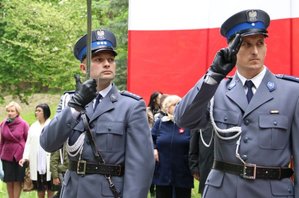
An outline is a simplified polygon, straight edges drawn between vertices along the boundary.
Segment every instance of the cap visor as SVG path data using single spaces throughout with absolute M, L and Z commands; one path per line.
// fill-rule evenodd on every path
M 111 52 L 115 55 L 113 56 L 117 56 L 117 53 L 111 48 L 102 48 L 98 49 L 92 50 L 92 54 L 105 51 Z
M 241 31 L 241 36 L 243 37 L 255 35 L 263 35 L 267 37 L 268 37 L 268 35 L 267 31 L 262 30 L 258 29 L 251 29 L 249 32 L 248 30 L 242 33 Z

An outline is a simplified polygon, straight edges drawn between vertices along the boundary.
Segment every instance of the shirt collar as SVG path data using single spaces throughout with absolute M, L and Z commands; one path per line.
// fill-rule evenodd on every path
M 101 94 L 103 98 L 107 95 L 112 88 L 112 84 L 109 85 L 109 86 L 99 92 L 99 94 Z
M 237 71 L 237 74 L 243 85 L 243 87 L 246 81 L 247 80 L 251 80 L 253 83 L 255 88 L 257 89 L 261 83 L 263 78 L 265 75 L 266 71 L 266 67 L 264 66 L 263 70 L 257 75 L 251 79 L 247 79 L 243 76 Z

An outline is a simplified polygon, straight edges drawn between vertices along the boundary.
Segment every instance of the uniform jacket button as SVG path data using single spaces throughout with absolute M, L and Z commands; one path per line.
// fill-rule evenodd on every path
M 248 157 L 245 153 L 243 156 L 242 154 L 242 158 L 245 162 L 248 158 Z
M 246 143 L 248 142 L 249 138 L 248 137 L 244 137 L 243 142 Z
M 246 126 L 249 125 L 250 122 L 247 118 L 246 120 L 245 118 L 244 123 Z

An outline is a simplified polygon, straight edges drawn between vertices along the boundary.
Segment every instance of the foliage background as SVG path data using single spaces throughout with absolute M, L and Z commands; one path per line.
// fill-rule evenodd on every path
M 75 82 L 72 76 L 76 73 L 80 73 L 79 68 L 79 62 L 73 57 L 73 47 L 77 40 L 87 32 L 87 11 L 86 1 L 78 0 L 0 0 L 0 103 L 3 103 L 5 96 L 10 95 L 19 98 L 21 102 L 28 104 L 28 97 L 34 93 L 60 93 L 66 90 L 73 90 Z M 117 70 L 117 75 L 115 81 L 119 89 L 126 89 L 127 47 L 127 33 L 128 1 L 107 0 L 92 1 L 92 29 L 104 28 L 112 31 L 116 34 L 118 43 Z

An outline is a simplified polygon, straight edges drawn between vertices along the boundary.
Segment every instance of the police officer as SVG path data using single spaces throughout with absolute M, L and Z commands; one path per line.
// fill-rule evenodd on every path
M 154 167 L 153 145 L 150 131 L 148 126 L 146 114 L 146 107 L 143 99 L 138 96 L 128 92 L 120 92 L 112 81 L 115 77 L 116 67 L 115 61 L 116 51 L 116 39 L 113 33 L 107 30 L 99 30 L 92 31 L 92 39 L 91 48 L 92 52 L 90 74 L 91 78 L 87 80 L 82 84 L 78 86 L 76 92 L 71 95 L 68 105 L 59 113 L 55 117 L 48 127 L 45 128 L 40 138 L 41 145 L 46 151 L 51 152 L 59 149 L 66 142 L 66 146 L 69 157 L 69 169 L 66 173 L 62 184 L 61 197 L 65 198 L 102 197 L 146 198 L 152 179 Z M 80 68 L 83 74 L 87 73 L 86 62 L 86 46 L 87 34 L 77 41 L 74 48 L 74 55 L 80 62 Z
M 184 97 L 175 110 L 175 119 L 177 124 L 182 127 L 193 128 L 204 128 L 210 121 L 217 133 L 214 140 L 215 152 L 213 168 L 209 174 L 203 196 L 205 198 L 225 197 L 230 198 L 240 198 L 299 197 L 299 189 L 298 182 L 293 183 L 291 179 L 293 172 L 288 166 L 292 157 L 294 158 L 295 182 L 299 172 L 298 162 L 299 152 L 299 83 L 282 78 L 277 78 L 264 64 L 267 47 L 266 43 L 267 31 L 270 21 L 270 17 L 265 11 L 252 9 L 239 12 L 227 19 L 221 27 L 221 34 L 227 39 L 229 46 L 218 51 L 208 71 Z M 226 79 L 227 74 L 236 66 L 237 69 L 233 78 Z

